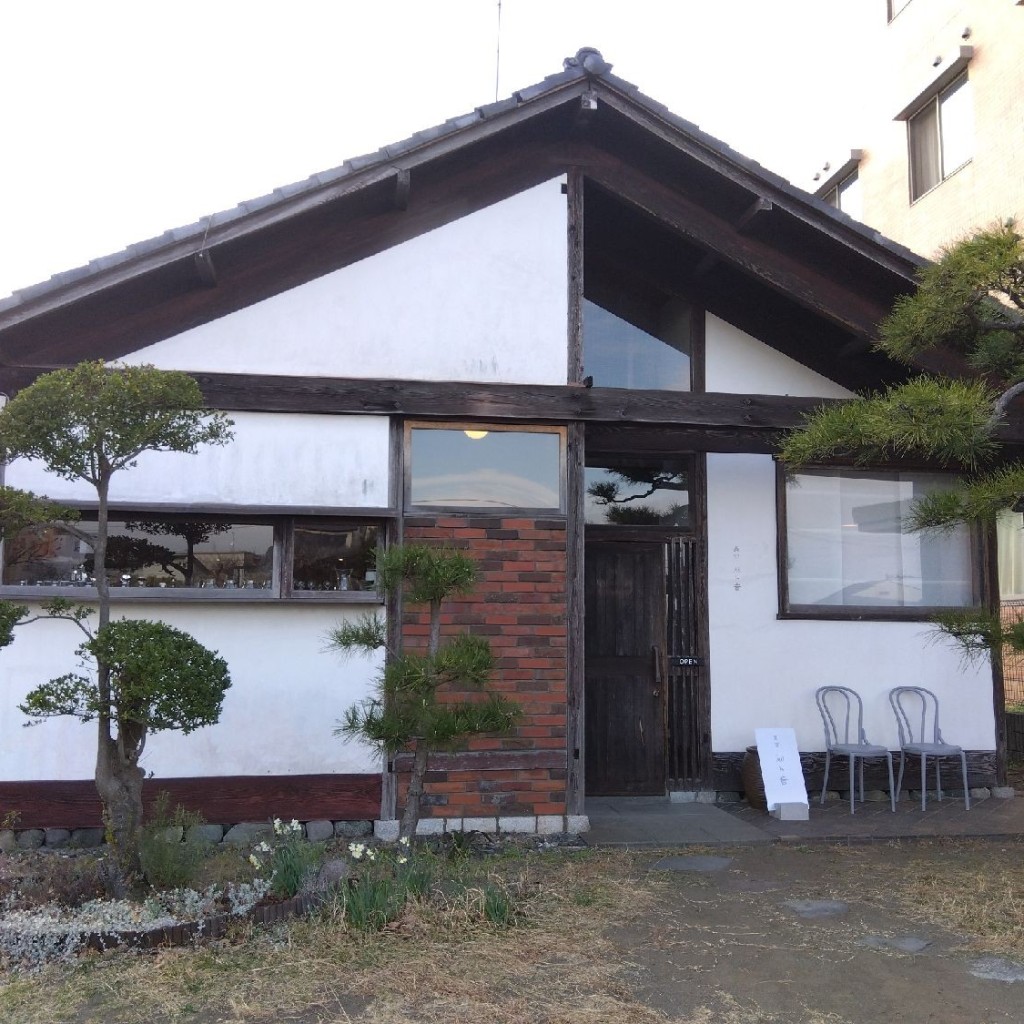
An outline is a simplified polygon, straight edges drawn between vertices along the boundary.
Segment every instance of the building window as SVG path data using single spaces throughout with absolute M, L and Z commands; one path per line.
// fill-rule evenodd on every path
M 951 486 L 950 476 L 935 473 L 866 471 L 841 468 L 808 470 L 787 476 L 780 468 L 782 503 L 780 530 L 781 613 L 798 615 L 885 616 L 920 617 L 938 608 L 971 607 L 978 603 L 972 532 L 964 526 L 947 533 L 909 532 L 903 524 L 913 500 Z
M 973 107 L 969 80 L 966 73 L 925 102 L 908 120 L 908 133 L 911 201 L 918 199 L 972 159 L 974 142 Z
M 588 525 L 635 527 L 652 526 L 666 528 L 691 529 L 693 525 L 691 501 L 692 473 L 689 462 L 645 460 L 641 463 L 627 462 L 617 459 L 595 457 L 592 464 L 589 456 L 585 472 L 585 520 Z
M 375 594 L 374 552 L 384 539 L 381 524 L 356 520 L 207 516 L 118 512 L 109 519 L 106 576 L 113 596 L 128 599 L 168 598 L 249 599 L 303 598 L 315 595 L 341 597 L 341 592 Z M 85 511 L 80 521 L 68 525 L 54 524 L 24 529 L 4 542 L 1 586 L 18 597 L 59 595 L 87 599 L 95 594 L 94 546 L 97 528 L 94 511 Z
M 903 9 L 909 5 L 910 0 L 887 0 L 887 6 L 888 20 L 891 22 Z
M 846 213 L 855 220 L 863 220 L 862 190 L 857 171 L 856 170 L 826 192 L 822 197 L 828 204 Z
M 454 428 L 421 424 L 407 426 L 407 506 L 413 508 L 447 508 L 502 512 L 512 509 L 564 512 L 565 430 L 558 428 L 523 429 L 481 424 L 468 424 Z
M 595 385 L 601 387 L 687 391 L 691 388 L 691 317 L 689 304 L 668 302 L 661 309 L 656 323 L 650 322 L 647 331 L 592 300 L 585 299 L 583 305 L 584 374 L 592 377 Z
M 1024 599 L 1024 517 L 1018 512 L 1007 510 L 999 514 L 996 526 L 997 532 L 998 574 L 1001 599 Z

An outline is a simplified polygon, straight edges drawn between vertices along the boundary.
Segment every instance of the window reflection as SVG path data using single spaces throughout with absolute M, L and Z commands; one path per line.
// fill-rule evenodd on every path
M 490 428 L 477 430 L 413 428 L 411 432 L 410 501 L 412 505 L 487 509 L 520 508 L 559 510 L 561 506 L 561 433 L 500 430 Z
M 588 524 L 635 526 L 649 525 L 685 528 L 691 526 L 690 509 L 690 473 L 675 467 L 651 466 L 589 466 L 585 470 L 585 516 Z
M 885 608 L 959 607 L 973 605 L 975 598 L 970 531 L 961 526 L 947 533 L 911 532 L 903 524 L 914 500 L 952 486 L 948 476 L 926 473 L 868 473 L 839 469 L 805 471 L 791 476 L 786 482 L 788 591 L 791 605 Z
M 596 386 L 605 387 L 686 391 L 690 389 L 690 311 L 688 306 L 669 302 L 663 310 L 656 335 L 643 330 L 592 301 L 586 299 L 583 304 L 584 320 L 584 373 L 593 377 Z
M 365 525 L 326 523 L 321 525 L 305 523 L 294 530 L 293 578 L 292 585 L 294 591 L 325 591 L 374 590 L 376 586 L 375 560 L 380 538 L 379 528 L 375 525 Z
M 217 520 L 181 519 L 109 520 L 106 568 L 108 585 L 114 587 L 250 589 L 271 589 L 274 583 L 274 530 L 271 524 L 234 523 Z M 94 552 L 97 523 L 81 520 L 70 527 L 56 524 L 25 529 L 5 542 L 2 584 L 70 587 L 95 585 Z

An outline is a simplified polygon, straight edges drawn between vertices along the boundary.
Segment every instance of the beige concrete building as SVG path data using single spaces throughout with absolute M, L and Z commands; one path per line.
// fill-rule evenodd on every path
M 863 116 L 849 145 L 859 147 L 834 156 L 804 186 L 912 250 L 928 255 L 980 227 L 1012 216 L 1024 222 L 1024 0 L 886 0 L 877 0 L 880 19 L 889 18 L 874 54 L 866 55 Z

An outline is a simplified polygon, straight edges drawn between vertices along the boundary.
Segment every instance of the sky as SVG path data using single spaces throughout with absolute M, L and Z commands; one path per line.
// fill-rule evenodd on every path
M 584 46 L 596 46 L 613 66 L 613 72 L 719 139 L 806 188 L 814 171 L 857 146 L 862 83 L 878 33 L 885 27 L 885 0 L 500 0 L 488 0 L 244 0 L 9 0 L 0 11 L 0 116 L 5 144 L 0 152 L 0 296 L 330 167 L 491 101 L 561 70 L 562 60 Z

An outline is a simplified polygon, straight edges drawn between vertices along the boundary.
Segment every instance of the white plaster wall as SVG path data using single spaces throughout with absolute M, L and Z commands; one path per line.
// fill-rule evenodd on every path
M 141 764 L 158 778 L 201 776 L 355 773 L 380 771 L 379 761 L 369 748 L 331 735 L 346 707 L 367 695 L 383 656 L 344 658 L 324 650 L 326 630 L 344 617 L 360 616 L 366 608 L 301 605 L 135 605 L 115 605 L 114 616 L 158 619 L 189 632 L 227 660 L 233 684 L 226 694 L 219 723 L 184 736 L 168 732 L 150 737 Z M 14 643 L 2 652 L 3 685 L 0 689 L 0 779 L 7 781 L 46 779 L 90 779 L 95 771 L 96 725 L 62 717 L 25 729 L 26 717 L 16 708 L 33 685 L 77 668 L 74 652 L 82 636 L 70 623 L 38 622 L 19 629 Z
M 230 444 L 219 447 L 206 446 L 193 455 L 150 451 L 139 457 L 137 466 L 114 475 L 111 488 L 111 501 L 186 502 L 195 505 L 240 504 L 296 506 L 303 505 L 377 507 L 388 506 L 389 425 L 386 417 L 335 416 L 263 413 L 233 413 L 235 438 Z M 7 466 L 4 482 L 61 500 L 95 501 L 95 491 L 89 484 L 64 480 L 46 471 L 40 463 L 22 459 Z
M 556 384 L 567 380 L 567 277 L 566 202 L 559 177 L 349 266 L 217 320 L 140 350 L 123 361 L 193 371 Z
M 970 749 L 994 749 L 994 720 L 989 664 L 964 666 L 958 651 L 946 643 L 936 642 L 926 622 L 866 622 L 777 619 L 775 470 L 770 456 L 709 454 L 708 460 L 709 590 L 712 745 L 718 751 L 740 751 L 753 742 L 756 726 L 794 726 L 800 749 L 823 749 L 823 732 L 813 693 L 821 685 L 838 684 L 855 688 L 865 701 L 865 728 L 870 741 L 898 748 L 898 733 L 886 695 L 896 685 L 923 685 L 938 694 L 946 738 Z
M 852 397 L 851 392 L 714 315 L 706 314 L 706 391 L 723 393 L 785 395 L 796 397 Z

